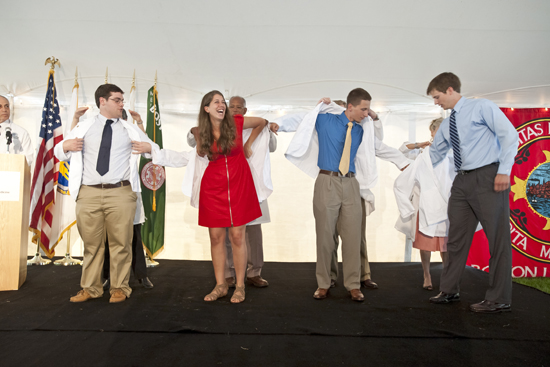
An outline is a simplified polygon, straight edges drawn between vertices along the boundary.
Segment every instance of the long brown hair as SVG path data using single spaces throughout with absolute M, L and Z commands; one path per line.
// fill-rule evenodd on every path
M 213 154 L 217 152 L 212 152 L 211 148 L 214 141 L 214 138 L 209 114 L 205 111 L 205 107 L 210 105 L 215 95 L 220 95 L 224 100 L 226 107 L 225 115 L 220 125 L 220 136 L 217 141 L 218 153 L 225 154 L 229 154 L 236 138 L 236 127 L 233 119 L 229 112 L 224 98 L 222 93 L 216 90 L 213 90 L 205 95 L 202 99 L 198 119 L 198 125 L 200 137 L 200 143 L 199 152 L 206 154 L 209 160 L 213 160 Z

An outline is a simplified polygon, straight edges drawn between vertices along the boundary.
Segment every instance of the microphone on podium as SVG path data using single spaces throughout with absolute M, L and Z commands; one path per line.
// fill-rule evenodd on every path
M 11 129 L 10 127 L 6 127 L 6 134 L 5 132 L 7 143 L 7 152 L 9 155 L 9 146 L 12 142 L 12 134 Z

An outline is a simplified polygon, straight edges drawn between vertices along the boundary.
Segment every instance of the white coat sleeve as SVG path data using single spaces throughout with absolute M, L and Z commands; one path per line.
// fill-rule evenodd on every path
M 187 165 L 192 154 L 196 154 L 194 150 L 190 151 L 177 152 L 172 150 L 166 149 L 159 149 L 158 145 L 154 144 L 157 146 L 152 146 L 152 150 L 151 152 L 153 165 L 154 164 L 167 167 L 173 167 L 178 168 L 187 166 Z
M 375 136 L 375 156 L 384 160 L 389 161 L 393 163 L 400 169 L 402 169 L 408 165 L 412 163 L 411 160 L 407 159 L 400 151 L 385 144 L 380 140 Z

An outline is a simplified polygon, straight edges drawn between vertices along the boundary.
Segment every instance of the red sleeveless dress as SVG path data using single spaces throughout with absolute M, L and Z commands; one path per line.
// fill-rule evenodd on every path
M 236 135 L 235 143 L 228 155 L 214 154 L 205 171 L 201 182 L 199 204 L 199 225 L 210 228 L 239 226 L 247 224 L 262 215 L 250 168 L 244 154 L 242 136 L 244 119 L 242 115 L 235 115 Z M 217 152 L 218 148 L 215 140 L 211 148 L 213 152 Z

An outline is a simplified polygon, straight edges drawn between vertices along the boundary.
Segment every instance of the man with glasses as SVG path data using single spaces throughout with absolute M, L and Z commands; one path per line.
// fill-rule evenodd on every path
M 111 84 L 103 84 L 95 91 L 95 99 L 100 111 L 99 115 L 78 123 L 61 144 L 55 146 L 55 154 L 58 159 L 72 162 L 69 174 L 69 188 L 71 196 L 77 201 L 76 206 L 77 226 L 84 244 L 84 258 L 81 281 L 82 290 L 75 296 L 70 298 L 70 302 L 84 302 L 91 298 L 100 298 L 103 294 L 101 272 L 103 264 L 105 236 L 109 238 L 110 254 L 111 303 L 122 302 L 131 295 L 129 284 L 132 256 L 131 248 L 134 215 L 136 211 L 136 192 L 141 191 L 137 164 L 138 154 L 132 154 L 133 148 L 136 144 L 155 144 L 137 127 L 121 119 L 124 103 L 123 92 L 118 86 Z

